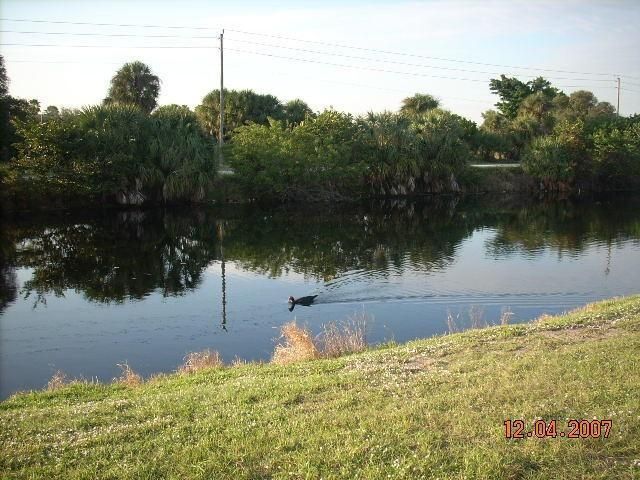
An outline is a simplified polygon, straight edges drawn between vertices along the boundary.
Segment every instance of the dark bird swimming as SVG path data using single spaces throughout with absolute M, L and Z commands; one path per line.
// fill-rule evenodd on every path
M 289 311 L 293 311 L 295 305 L 310 306 L 313 304 L 315 299 L 318 295 L 314 295 L 310 296 L 307 296 L 296 299 L 291 295 L 288 300 L 289 308 L 288 306 Z

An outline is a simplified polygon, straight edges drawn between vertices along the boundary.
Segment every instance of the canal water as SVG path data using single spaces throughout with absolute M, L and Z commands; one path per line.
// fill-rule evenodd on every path
M 593 300 L 640 292 L 640 197 L 631 194 L 583 199 L 537 199 L 513 197 L 434 198 L 422 201 L 384 201 L 365 205 L 213 208 L 193 209 L 109 210 L 18 215 L 0 220 L 0 399 L 17 391 L 42 388 L 58 369 L 73 377 L 108 381 L 120 374 L 118 364 L 126 363 L 143 376 L 176 370 L 187 353 L 208 348 L 219 351 L 224 359 L 269 360 L 282 325 L 294 319 L 319 334 L 324 323 L 365 315 L 367 341 L 373 344 L 392 340 L 400 342 L 449 332 L 448 316 L 462 329 L 473 324 L 493 324 L 506 315 L 512 323 L 528 321 L 542 314 L 563 312 Z M 287 297 L 318 294 L 315 305 L 288 310 Z

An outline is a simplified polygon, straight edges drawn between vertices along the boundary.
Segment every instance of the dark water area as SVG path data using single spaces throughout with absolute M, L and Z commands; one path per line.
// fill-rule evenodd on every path
M 595 199 L 547 200 L 506 197 L 457 198 L 441 197 L 422 202 L 390 201 L 364 206 L 305 206 L 269 209 L 248 206 L 229 209 L 198 209 L 102 211 L 32 215 L 0 220 L 0 399 L 20 390 L 43 388 L 57 369 L 70 376 L 109 381 L 120 373 L 117 365 L 126 362 L 143 376 L 176 370 L 186 353 L 210 348 L 219 351 L 224 359 L 269 360 L 282 324 L 295 319 L 318 334 L 323 324 L 365 311 L 368 317 L 367 340 L 373 344 L 391 340 L 401 342 L 448 332 L 447 314 L 454 316 L 460 328 L 481 317 L 488 324 L 497 323 L 502 313 L 511 312 L 511 323 L 528 321 L 544 313 L 558 313 L 597 299 L 640 292 L 640 196 L 618 195 Z M 316 305 L 287 310 L 287 297 L 318 294 Z

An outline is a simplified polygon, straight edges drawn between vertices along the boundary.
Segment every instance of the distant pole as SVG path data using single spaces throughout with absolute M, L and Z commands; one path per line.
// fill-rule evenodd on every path
M 621 82 L 620 77 L 617 77 L 617 109 L 616 111 L 618 118 L 620 114 L 620 92 L 621 88 L 620 84 Z
M 224 143 L 224 91 L 223 70 L 224 66 L 223 61 L 223 42 L 224 28 L 219 38 L 220 40 L 220 101 L 219 124 L 219 146 L 222 147 Z

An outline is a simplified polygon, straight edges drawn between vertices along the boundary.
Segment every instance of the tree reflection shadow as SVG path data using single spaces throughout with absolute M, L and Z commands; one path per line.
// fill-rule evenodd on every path
M 577 254 L 594 241 L 610 246 L 629 239 L 640 240 L 640 202 L 637 196 L 617 197 L 595 201 L 536 200 L 511 197 L 459 198 L 436 197 L 421 201 L 389 201 L 357 206 L 312 206 L 264 209 L 253 206 L 233 209 L 157 210 L 104 211 L 97 214 L 73 214 L 4 223 L 0 238 L 0 313 L 15 300 L 18 291 L 15 268 L 32 268 L 31 278 L 22 285 L 21 294 L 43 302 L 49 294 L 62 296 L 67 289 L 79 292 L 91 301 L 105 303 L 141 299 L 155 291 L 167 296 L 181 295 L 201 285 L 204 269 L 214 261 L 233 261 L 237 267 L 273 277 L 293 272 L 328 282 L 349 271 L 374 269 L 379 276 L 402 273 L 406 269 L 426 272 L 445 267 L 455 259 L 458 246 L 477 229 L 490 228 L 496 232 L 485 245 L 486 254 L 497 257 L 523 252 L 536 256 L 546 249 L 562 254 Z M 226 324 L 226 277 L 223 288 L 222 325 Z

